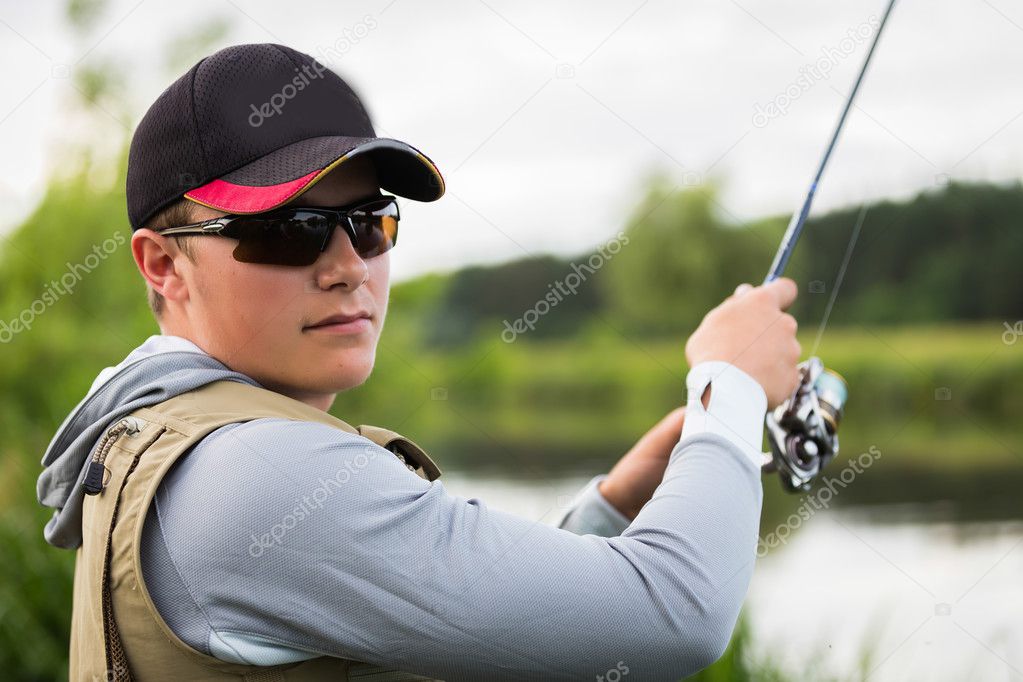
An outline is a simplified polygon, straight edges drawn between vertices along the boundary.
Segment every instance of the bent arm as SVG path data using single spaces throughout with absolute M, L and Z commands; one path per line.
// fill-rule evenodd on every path
M 763 416 L 766 409 L 766 396 L 760 386 L 747 374 L 729 363 L 721 361 L 703 362 L 688 373 L 687 382 L 690 396 L 702 396 L 701 404 L 688 407 L 693 418 L 684 420 L 681 438 L 708 432 L 717 433 L 743 450 L 758 468 L 762 463 Z M 599 484 L 608 478 L 608 474 L 600 474 L 590 479 L 558 519 L 556 526 L 578 534 L 592 534 L 604 537 L 619 536 L 630 524 L 630 519 L 601 492 Z M 710 387 L 712 383 L 717 386 L 718 396 L 711 409 L 709 402 Z
M 721 434 L 701 431 L 684 435 L 673 451 L 662 483 L 632 523 L 617 538 L 582 535 L 490 508 L 481 499 L 450 496 L 441 481 L 428 482 L 409 472 L 391 453 L 360 437 L 313 423 L 263 419 L 238 426 L 218 441 L 208 438 L 185 460 L 190 468 L 174 480 L 161 513 L 162 528 L 183 581 L 208 621 L 215 655 L 231 660 L 254 659 L 285 650 L 355 659 L 447 680 L 594 679 L 623 663 L 638 680 L 675 680 L 709 665 L 721 655 L 732 633 L 753 569 L 762 496 L 759 469 L 742 449 Z

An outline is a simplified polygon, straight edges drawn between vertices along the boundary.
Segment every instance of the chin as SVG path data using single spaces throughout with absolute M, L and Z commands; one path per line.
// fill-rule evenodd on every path
M 343 377 L 338 377 L 336 381 L 332 382 L 330 386 L 324 387 L 324 392 L 340 393 L 346 391 L 356 388 L 364 383 L 368 378 L 371 372 L 367 372 L 356 376 L 350 374 Z
M 374 358 L 372 354 L 367 357 L 344 358 L 337 364 L 326 367 L 317 375 L 325 379 L 330 384 L 324 387 L 324 391 L 337 392 L 345 391 L 362 385 L 368 379 L 372 372 L 374 364 Z

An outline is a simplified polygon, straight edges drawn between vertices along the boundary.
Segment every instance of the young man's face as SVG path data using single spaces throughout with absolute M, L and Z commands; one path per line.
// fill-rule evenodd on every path
M 192 239 L 197 263 L 193 265 L 181 252 L 173 249 L 173 272 L 164 295 L 166 299 L 161 327 L 164 333 L 187 337 L 216 359 L 272 389 L 327 411 L 337 393 L 363 383 L 372 370 L 377 342 L 385 320 L 389 289 L 389 252 L 364 260 L 356 252 L 346 232 L 336 229 L 328 246 L 313 265 L 297 267 L 240 263 L 231 256 L 237 240 L 212 236 Z M 362 156 L 344 162 L 308 190 L 288 204 L 292 205 L 335 207 L 381 194 L 372 162 Z M 369 319 L 363 331 L 344 333 L 310 327 L 330 315 L 368 313 Z M 132 243 L 142 270 L 148 253 L 160 250 L 151 240 L 136 235 Z M 196 221 L 225 214 L 197 205 L 201 212 Z

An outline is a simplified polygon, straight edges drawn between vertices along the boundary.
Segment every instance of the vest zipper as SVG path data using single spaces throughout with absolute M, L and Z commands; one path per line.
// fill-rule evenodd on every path
M 82 484 L 85 494 L 94 495 L 101 493 L 106 486 L 105 475 L 106 469 L 104 462 L 109 451 L 120 435 L 127 432 L 130 436 L 140 431 L 142 427 L 142 421 L 134 417 L 126 417 L 121 419 L 109 428 L 104 437 L 97 447 L 88 465 L 87 472 Z

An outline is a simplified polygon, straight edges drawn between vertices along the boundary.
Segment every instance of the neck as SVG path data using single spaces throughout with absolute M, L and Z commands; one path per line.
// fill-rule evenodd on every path
M 288 387 L 276 386 L 264 384 L 266 388 L 318 409 L 324 412 L 328 412 L 336 397 L 336 393 L 320 393 L 303 391 L 292 389 Z

